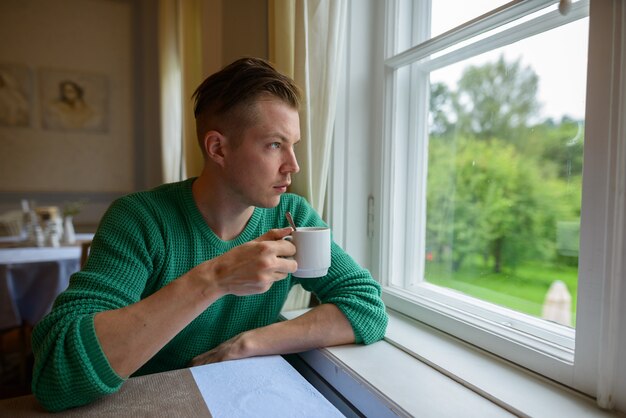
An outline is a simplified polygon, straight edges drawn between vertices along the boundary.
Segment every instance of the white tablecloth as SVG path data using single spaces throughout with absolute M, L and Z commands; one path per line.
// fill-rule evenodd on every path
M 0 249 L 0 330 L 20 325 L 24 322 L 34 325 L 50 310 L 56 297 L 67 288 L 70 276 L 80 268 L 81 245 L 53 248 L 20 247 Z M 82 234 L 76 237 L 80 240 L 88 240 L 92 238 L 91 234 Z
M 295 416 L 303 418 L 346 418 L 343 414 L 280 355 L 256 357 L 210 364 L 191 368 L 192 375 L 212 416 L 217 417 L 290 418 Z
M 0 264 L 36 263 L 41 262 L 64 260 L 79 259 L 81 254 L 81 246 L 53 247 L 28 247 L 8 248 L 0 249 Z

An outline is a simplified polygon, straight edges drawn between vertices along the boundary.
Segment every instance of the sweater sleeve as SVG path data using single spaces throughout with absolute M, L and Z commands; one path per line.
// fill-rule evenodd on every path
M 330 269 L 325 277 L 316 279 L 298 279 L 303 288 L 312 292 L 318 297 L 321 303 L 331 303 L 337 306 L 347 318 L 353 328 L 356 343 L 368 344 L 378 341 L 384 337 L 388 319 L 382 299 L 380 285 L 375 281 L 367 270 L 361 267 L 335 243 L 333 243 L 331 253 L 332 260 Z
M 356 343 L 369 344 L 384 338 L 388 320 L 384 304 L 381 298 L 381 287 L 373 278 L 368 270 L 362 267 L 355 261 L 338 245 L 334 241 L 331 245 L 331 266 L 326 276 L 322 278 L 304 279 L 293 278 L 296 282 L 301 284 L 305 289 L 314 293 L 319 299 L 321 303 L 331 303 L 337 306 L 347 318 L 353 328 Z M 294 209 L 296 224 L 304 226 L 314 226 L 325 225 L 317 213 L 302 199 Z
M 51 312 L 39 322 L 33 331 L 32 342 L 35 359 L 32 386 L 33 393 L 44 408 L 51 411 L 58 411 L 86 404 L 100 397 L 118 391 L 124 381 L 111 367 L 101 348 L 94 329 L 94 317 L 96 313 L 123 307 L 140 300 L 152 265 L 150 250 L 147 246 L 145 217 L 127 203 L 116 201 L 103 217 L 92 244 L 88 261 L 82 270 L 71 277 L 69 287 L 56 300 Z

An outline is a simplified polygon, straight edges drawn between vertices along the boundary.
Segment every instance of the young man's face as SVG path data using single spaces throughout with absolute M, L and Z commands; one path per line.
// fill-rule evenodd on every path
M 299 168 L 294 151 L 294 146 L 300 139 L 299 116 L 297 111 L 278 99 L 272 98 L 264 98 L 257 102 L 257 115 L 256 122 L 242 132 L 242 138 L 237 138 L 236 144 L 229 143 L 226 151 L 224 168 L 225 180 L 230 184 L 231 197 L 245 206 L 274 207 L 279 203 L 280 197 L 287 189 L 291 182 L 291 175 L 298 172 Z

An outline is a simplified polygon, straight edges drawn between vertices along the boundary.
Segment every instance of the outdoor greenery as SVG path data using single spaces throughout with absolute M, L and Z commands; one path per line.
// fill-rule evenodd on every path
M 444 263 L 428 262 L 426 266 L 426 275 L 430 283 L 452 289 L 474 297 L 538 317 L 541 317 L 544 300 L 550 285 L 554 280 L 562 280 L 571 291 L 572 315 L 572 325 L 575 324 L 577 277 L 577 266 L 571 266 L 529 262 L 519 267 L 512 273 L 495 273 L 490 269 L 481 268 L 481 263 L 477 262 L 472 264 L 468 263 L 458 271 L 452 272 Z
M 541 316 L 541 307 L 550 284 L 557 279 L 565 282 L 572 296 L 574 312 L 577 286 L 577 264 L 582 180 L 583 122 L 565 116 L 559 121 L 539 118 L 541 106 L 537 98 L 539 76 L 529 67 L 523 67 L 519 61 L 507 62 L 502 57 L 495 62 L 466 68 L 455 89 L 440 83 L 431 84 L 429 155 L 427 189 L 427 258 L 426 278 L 429 282 L 458 290 L 470 295 L 537 316 Z

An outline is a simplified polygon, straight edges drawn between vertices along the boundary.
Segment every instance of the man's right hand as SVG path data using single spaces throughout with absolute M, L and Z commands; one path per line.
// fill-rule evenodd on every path
M 293 231 L 289 228 L 273 229 L 256 239 L 236 247 L 220 256 L 202 263 L 191 270 L 188 274 L 192 277 L 203 281 L 215 292 L 219 295 L 231 294 L 240 296 L 263 293 L 268 290 L 275 281 L 281 280 L 297 270 L 297 262 L 291 258 L 296 252 L 295 246 L 289 241 L 282 239 Z
M 217 299 L 226 294 L 243 295 L 259 294 L 268 290 L 274 282 L 285 278 L 288 273 L 295 272 L 297 268 L 296 260 L 287 259 L 295 254 L 295 246 L 283 238 L 291 233 L 291 228 L 271 230 L 255 240 L 237 247 L 219 257 L 203 262 L 179 278 L 141 301 L 119 309 L 101 312 L 95 315 L 94 324 L 97 337 L 112 368 L 122 377 L 128 377 L 157 353 L 162 347 Z

